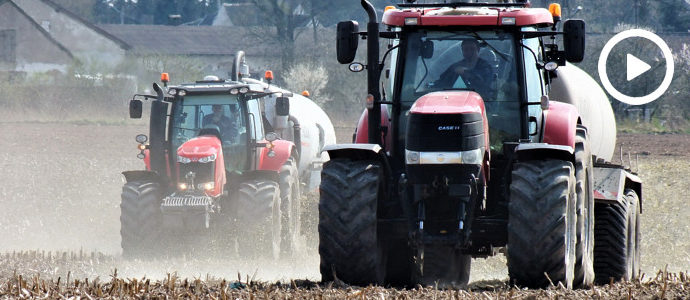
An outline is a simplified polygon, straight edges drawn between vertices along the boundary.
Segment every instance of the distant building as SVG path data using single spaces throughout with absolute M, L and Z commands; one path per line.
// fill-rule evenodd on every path
M 0 0 L 0 61 L 0 71 L 32 73 L 37 72 L 55 71 L 64 72 L 76 60 L 86 64 L 97 63 L 110 66 L 114 66 L 122 62 L 131 47 L 122 41 L 111 35 L 89 22 L 49 0 Z
M 12 1 L 0 1 L 0 70 L 7 75 L 1 77 L 13 77 L 28 73 L 54 71 L 64 72 L 74 59 L 72 52 L 56 40 L 38 23 Z

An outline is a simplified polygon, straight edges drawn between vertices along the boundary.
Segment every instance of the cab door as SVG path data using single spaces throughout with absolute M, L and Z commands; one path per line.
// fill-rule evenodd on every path
M 251 99 L 246 102 L 248 114 L 249 134 L 248 134 L 250 139 L 249 144 L 251 148 L 250 155 L 251 162 L 254 170 L 257 170 L 259 167 L 261 151 L 260 150 L 263 146 L 257 145 L 264 140 L 264 134 L 263 121 L 261 113 L 259 99 Z

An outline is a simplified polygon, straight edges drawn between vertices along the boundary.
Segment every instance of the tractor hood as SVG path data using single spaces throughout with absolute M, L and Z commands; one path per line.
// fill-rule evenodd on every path
M 440 91 L 427 94 L 419 98 L 410 109 L 410 113 L 429 114 L 448 114 L 471 113 L 478 113 L 484 115 L 484 103 L 481 97 L 478 93 L 471 91 Z
M 189 140 L 180 146 L 177 151 L 177 155 L 186 158 L 190 159 L 192 162 L 196 162 L 203 158 L 206 158 L 210 156 L 215 156 L 217 159 L 221 154 L 221 148 L 222 146 L 220 141 L 217 137 L 213 136 L 201 136 Z

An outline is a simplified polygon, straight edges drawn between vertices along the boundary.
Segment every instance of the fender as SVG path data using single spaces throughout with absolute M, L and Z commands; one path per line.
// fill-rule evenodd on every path
M 549 109 L 543 111 L 543 119 L 542 142 L 547 144 L 568 146 L 574 149 L 575 145 L 576 128 L 579 120 L 579 115 L 576 107 L 571 104 L 553 101 L 549 101 Z
M 323 150 L 328 153 L 330 159 L 341 158 L 348 158 L 354 160 L 373 160 L 381 162 L 385 173 L 387 176 L 393 173 L 389 164 L 387 155 L 380 145 L 376 144 L 354 143 L 356 144 L 333 144 L 325 146 Z
M 144 181 L 155 182 L 160 182 L 162 181 L 160 177 L 157 172 L 149 171 L 137 170 L 132 171 L 125 171 L 121 173 L 124 175 L 126 182 Z
M 391 127 L 390 118 L 388 112 L 388 104 L 381 104 L 381 126 L 382 130 L 386 130 L 382 134 L 382 141 L 384 149 L 388 149 L 392 142 L 391 132 L 393 132 Z M 359 144 L 365 144 L 369 143 L 368 136 L 368 109 L 364 109 L 364 110 L 358 122 L 358 123 L 353 142 Z
M 258 170 L 266 170 L 278 172 L 280 171 L 280 169 L 291 156 L 295 147 L 294 143 L 290 141 L 286 140 L 277 140 L 273 142 L 273 150 L 276 156 L 270 157 L 268 156 L 269 148 L 265 147 L 261 148 L 259 166 Z M 261 141 L 261 143 L 269 143 L 265 141 Z
M 575 161 L 574 152 L 574 148 L 569 146 L 548 144 L 546 143 L 524 143 L 518 145 L 515 149 L 516 158 L 521 161 L 534 160 L 541 160 L 547 158 L 559 159 L 573 162 Z

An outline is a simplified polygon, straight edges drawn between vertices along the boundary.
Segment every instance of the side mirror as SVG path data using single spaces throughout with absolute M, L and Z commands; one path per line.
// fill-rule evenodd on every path
M 431 41 L 427 40 L 427 41 L 422 42 L 422 46 L 421 53 L 422 57 L 426 59 L 432 58 L 434 53 L 434 45 L 433 41 Z
M 275 107 L 276 111 L 276 115 L 279 116 L 288 116 L 289 114 L 289 105 L 290 105 L 288 97 L 277 97 Z
M 564 45 L 565 57 L 568 62 L 578 63 L 582 61 L 584 57 L 585 47 L 585 23 L 583 20 L 575 19 L 565 21 L 563 25 L 564 39 L 563 41 Z
M 141 118 L 143 109 L 143 105 L 141 100 L 136 99 L 132 99 L 129 103 L 129 112 L 130 118 L 134 119 L 138 119 Z
M 337 39 L 336 43 L 337 51 L 337 58 L 339 63 L 343 64 L 347 64 L 352 62 L 355 58 L 358 46 L 358 34 L 359 29 L 357 21 L 344 21 L 337 24 Z

